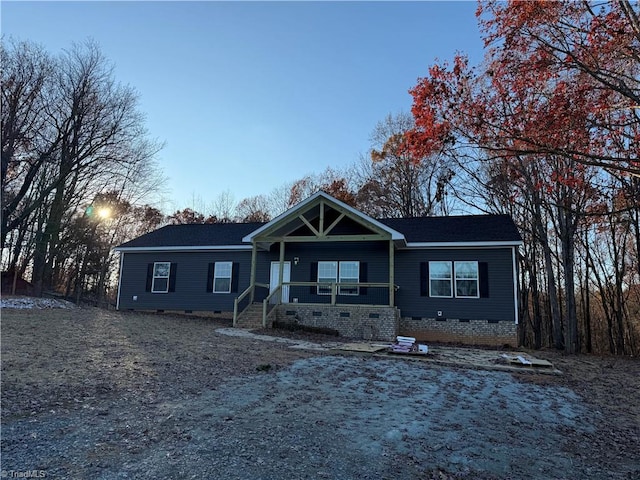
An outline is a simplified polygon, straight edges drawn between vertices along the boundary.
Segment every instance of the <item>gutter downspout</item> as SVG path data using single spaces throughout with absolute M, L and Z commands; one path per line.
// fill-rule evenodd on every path
M 512 268 L 513 282 L 514 304 L 514 311 L 515 325 L 519 324 L 519 315 L 518 292 L 518 284 L 517 263 L 516 248 L 515 245 L 512 249 Z

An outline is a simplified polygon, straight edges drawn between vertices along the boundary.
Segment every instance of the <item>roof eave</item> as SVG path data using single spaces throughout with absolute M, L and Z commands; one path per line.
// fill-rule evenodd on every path
M 201 251 L 205 252 L 210 251 L 238 251 L 251 250 L 251 245 L 206 245 L 204 246 L 164 246 L 142 247 L 115 247 L 113 250 L 117 252 L 151 252 L 168 251 L 172 252 L 189 251 Z
M 407 242 L 406 248 L 411 249 L 442 248 L 485 248 L 508 247 L 518 247 L 524 244 L 522 240 L 517 241 L 515 240 L 511 240 L 507 241 L 479 241 L 457 242 Z

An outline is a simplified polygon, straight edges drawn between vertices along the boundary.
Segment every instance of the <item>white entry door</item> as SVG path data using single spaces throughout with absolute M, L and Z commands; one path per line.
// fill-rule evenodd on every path
M 279 272 L 280 262 L 271 262 L 270 279 L 270 293 L 274 291 L 278 287 L 279 277 Z M 290 282 L 291 262 L 283 262 L 283 282 Z M 283 286 L 281 292 L 281 303 L 289 303 L 289 294 L 290 286 Z M 277 303 L 277 294 L 271 298 L 271 303 Z

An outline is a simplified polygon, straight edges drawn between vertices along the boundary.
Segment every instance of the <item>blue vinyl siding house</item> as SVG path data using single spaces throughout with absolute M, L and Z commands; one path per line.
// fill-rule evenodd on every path
M 270 327 L 275 320 L 333 329 L 348 337 L 391 341 L 396 335 L 410 335 L 426 341 L 451 341 L 479 344 L 516 344 L 518 315 L 517 252 L 522 240 L 511 218 L 505 215 L 458 216 L 376 220 L 320 191 L 268 223 L 169 225 L 116 247 L 121 256 L 117 306 L 123 310 L 206 312 L 233 315 L 234 326 L 248 328 Z

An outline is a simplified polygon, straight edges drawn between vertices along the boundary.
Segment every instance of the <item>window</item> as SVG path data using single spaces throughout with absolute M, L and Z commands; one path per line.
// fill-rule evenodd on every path
M 479 298 L 481 295 L 480 288 L 480 264 L 476 261 L 433 261 L 428 263 L 429 281 L 429 296 L 449 298 L 453 297 L 460 298 Z M 486 263 L 485 266 L 484 283 L 486 286 Z M 421 286 L 421 291 L 427 292 Z M 486 292 L 482 296 L 489 296 Z M 426 272 L 426 264 L 423 264 L 425 269 Z
M 452 286 L 452 266 L 451 262 L 441 261 L 433 261 L 429 263 L 429 276 L 430 296 L 435 297 L 453 297 Z
M 358 261 L 341 261 L 339 264 L 339 279 L 340 283 L 359 283 L 359 278 L 360 266 Z M 359 287 L 354 285 L 350 285 L 348 286 L 339 286 L 339 295 L 359 295 Z
M 360 279 L 360 261 L 322 261 L 317 263 L 317 282 L 330 284 L 338 282 L 343 283 L 359 283 Z M 338 295 L 360 295 L 359 288 L 357 285 L 349 285 L 347 286 L 339 286 Z M 330 285 L 324 286 L 317 286 L 317 295 L 331 295 L 331 289 Z
M 479 298 L 479 290 L 478 286 L 479 280 L 479 273 L 478 262 L 474 261 L 457 261 L 455 264 L 455 287 L 456 297 L 467 298 Z
M 322 262 L 318 262 L 318 283 L 335 283 L 337 279 L 338 262 L 334 261 L 324 261 Z M 317 286 L 317 295 L 331 295 L 331 286 Z
M 155 262 L 153 265 L 153 274 L 151 292 L 154 293 L 167 293 L 169 290 L 169 281 L 171 266 L 171 262 Z
M 231 293 L 232 268 L 232 262 L 215 262 L 214 270 L 213 289 L 213 293 Z

